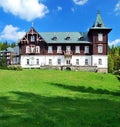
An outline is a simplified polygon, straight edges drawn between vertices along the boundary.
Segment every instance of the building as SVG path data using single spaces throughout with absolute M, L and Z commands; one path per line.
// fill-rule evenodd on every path
M 100 13 L 98 11 L 97 15 L 96 20 L 92 27 L 86 32 L 39 32 L 39 33 L 32 27 L 26 34 L 19 42 L 18 44 L 19 48 L 19 61 L 20 65 L 24 68 L 45 68 L 49 67 L 51 68 L 66 69 L 66 68 L 82 70 L 93 71 L 98 70 L 96 71 L 103 72 L 107 72 L 108 66 L 108 58 L 107 54 L 108 50 L 108 34 L 112 29 L 105 26 Z
M 4 50 L 0 51 L 0 59 L 2 59 L 4 55 L 6 58 L 7 65 L 14 65 L 12 64 L 16 65 L 20 63 L 19 58 L 19 46 L 15 46 L 14 48 L 9 47 Z

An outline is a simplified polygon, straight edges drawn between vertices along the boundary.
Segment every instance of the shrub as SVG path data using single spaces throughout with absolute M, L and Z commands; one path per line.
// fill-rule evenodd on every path
M 19 65 L 9 65 L 8 68 L 8 70 L 14 70 L 21 71 L 22 69 L 23 68 Z

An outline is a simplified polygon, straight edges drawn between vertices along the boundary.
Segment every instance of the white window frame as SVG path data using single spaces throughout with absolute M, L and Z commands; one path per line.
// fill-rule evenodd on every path
M 103 53 L 103 45 L 98 45 L 98 53 Z
M 26 53 L 30 53 L 30 46 L 26 46 Z
M 75 53 L 80 53 L 80 46 L 75 46 Z
M 26 59 L 26 64 L 29 65 L 30 63 L 30 59 Z
M 103 34 L 102 33 L 98 33 L 98 41 L 103 41 Z
M 61 66 L 61 59 L 59 59 L 57 61 L 59 66 L 60 64 Z
M 98 59 L 98 65 L 102 65 L 102 59 L 100 59 L 102 58 Z
M 71 64 L 71 60 L 69 59 L 66 60 L 66 65 L 70 65 Z
M 70 52 L 71 50 L 71 46 L 66 46 L 66 51 Z
M 57 53 L 62 53 L 62 46 L 57 46 Z
M 33 34 L 30 39 L 32 41 L 30 42 L 35 42 L 35 36 Z
M 52 59 L 49 59 L 48 63 L 49 61 L 49 65 L 52 65 Z
M 48 46 L 48 53 L 53 53 L 53 51 L 52 46 Z
M 35 49 L 35 45 L 31 45 L 31 53 L 35 53 L 36 52 Z
M 85 65 L 88 65 L 88 59 L 85 59 Z
M 36 59 L 36 64 L 39 65 L 39 59 Z
M 84 53 L 89 53 L 89 46 L 85 46 Z
M 76 65 L 79 65 L 79 59 L 76 59 Z
M 36 46 L 36 53 L 40 53 L 40 46 Z

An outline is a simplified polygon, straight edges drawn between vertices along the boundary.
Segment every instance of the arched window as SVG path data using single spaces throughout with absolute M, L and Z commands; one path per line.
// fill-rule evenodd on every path
M 35 36 L 33 34 L 31 37 L 31 42 L 34 42 L 35 40 Z
M 26 53 L 30 53 L 30 47 L 28 46 L 26 46 Z

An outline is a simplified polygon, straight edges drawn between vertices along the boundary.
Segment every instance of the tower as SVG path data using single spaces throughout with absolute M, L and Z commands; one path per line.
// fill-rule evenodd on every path
M 91 55 L 92 66 L 96 66 L 98 67 L 98 71 L 103 72 L 107 72 L 108 66 L 108 55 L 107 57 L 108 53 L 108 34 L 112 29 L 105 26 L 101 16 L 100 12 L 98 11 L 96 19 L 94 24 L 93 25 L 89 30 L 88 35 L 90 39 L 90 41 L 92 45 L 92 57 Z

